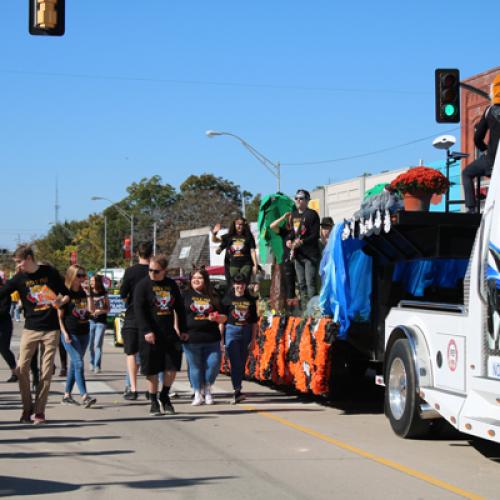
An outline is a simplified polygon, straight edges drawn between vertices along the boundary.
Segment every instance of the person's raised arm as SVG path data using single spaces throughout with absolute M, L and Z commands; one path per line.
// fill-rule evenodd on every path
M 282 223 L 290 217 L 291 213 L 292 212 L 287 212 L 280 217 L 272 222 L 269 226 L 271 230 L 277 234 L 281 233 L 280 232 L 280 228 Z

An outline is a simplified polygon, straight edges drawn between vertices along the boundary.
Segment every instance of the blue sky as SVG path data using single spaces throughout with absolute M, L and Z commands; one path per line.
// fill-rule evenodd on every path
M 349 157 L 441 134 L 455 127 L 434 122 L 434 68 L 459 67 L 463 79 L 498 65 L 492 43 L 494 27 L 487 27 L 488 16 L 498 9 L 498 2 L 484 0 L 478 9 L 466 1 L 360 2 L 277 0 L 232 1 L 110 0 L 66 0 L 66 34 L 62 37 L 44 37 L 28 35 L 28 0 L 2 0 L 2 48 L 0 62 L 1 141 L 0 158 L 4 182 L 1 199 L 0 246 L 13 248 L 18 240 L 45 233 L 54 219 L 55 179 L 59 182 L 60 219 L 81 219 L 105 206 L 90 199 L 93 194 L 119 200 L 130 183 L 157 174 L 176 187 L 189 175 L 209 172 L 229 179 L 254 193 L 274 192 L 275 180 L 233 137 L 205 138 L 207 128 L 237 133 L 270 159 L 282 163 L 282 190 L 291 194 L 298 187 L 308 188 L 362 174 L 438 160 L 443 155 L 431 147 L 431 139 L 382 153 L 352 160 L 303 166 L 285 165 Z

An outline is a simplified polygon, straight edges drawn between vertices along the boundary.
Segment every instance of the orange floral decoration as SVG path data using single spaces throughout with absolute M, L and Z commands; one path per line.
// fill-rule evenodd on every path
M 438 170 L 427 167 L 413 167 L 398 176 L 388 185 L 387 189 L 392 192 L 398 192 L 402 194 L 408 193 L 413 195 L 430 194 L 443 194 L 447 192 L 450 186 L 449 180 Z
M 270 381 L 276 384 L 295 388 L 299 391 L 305 393 L 311 392 L 315 395 L 322 396 L 330 393 L 330 381 L 333 344 L 333 337 L 329 331 L 337 325 L 331 323 L 331 319 L 321 318 L 317 323 L 310 318 L 306 320 L 298 317 L 284 317 L 274 316 L 269 324 L 266 317 L 260 318 L 258 332 L 255 340 L 250 346 L 248 359 L 245 371 L 247 378 L 259 381 Z M 230 367 L 228 357 L 224 353 L 221 365 L 221 373 L 230 374 Z
M 280 324 L 280 316 L 273 316 L 271 323 L 264 333 L 265 339 L 263 345 L 263 349 L 259 366 L 259 380 L 263 380 L 272 381 L 272 372 L 273 358 L 275 357 L 276 349 L 276 336 L 277 336 Z
M 310 318 L 305 325 L 300 338 L 299 351 L 299 360 L 295 372 L 295 386 L 298 391 L 305 393 L 309 392 L 309 386 L 312 372 L 314 369 L 314 362 L 313 341 L 311 333 L 312 320 Z
M 331 354 L 332 350 L 332 344 L 327 341 L 327 327 L 331 320 L 332 319 L 322 318 L 319 323 L 315 335 L 316 347 L 315 351 L 314 370 L 311 378 L 310 387 L 312 393 L 316 395 L 327 395 L 330 391 L 330 386 L 331 364 L 332 358 Z

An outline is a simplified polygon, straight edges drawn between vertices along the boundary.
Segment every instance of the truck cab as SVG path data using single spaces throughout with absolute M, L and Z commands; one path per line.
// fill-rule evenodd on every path
M 384 343 L 377 351 L 383 360 L 383 381 L 385 385 L 385 412 L 395 433 L 407 438 L 424 436 L 439 419 L 444 419 L 461 432 L 500 442 L 500 219 L 500 206 L 496 201 L 500 188 L 500 155 L 497 156 L 483 213 L 479 215 L 439 213 L 428 214 L 427 224 L 421 227 L 419 245 L 429 243 L 429 251 L 423 257 L 435 264 L 436 260 L 443 259 L 450 265 L 443 274 L 457 272 L 457 261 L 466 259 L 465 275 L 450 290 L 437 287 L 435 297 L 414 299 L 401 298 L 383 309 L 392 292 L 373 294 L 378 301 L 379 331 L 384 333 L 376 338 Z M 377 286 L 386 286 L 386 282 L 382 279 Z M 382 246 L 383 241 L 373 243 Z

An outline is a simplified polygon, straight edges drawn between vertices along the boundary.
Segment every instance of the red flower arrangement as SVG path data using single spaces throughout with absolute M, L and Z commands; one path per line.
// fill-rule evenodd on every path
M 392 192 L 398 192 L 402 194 L 408 193 L 412 195 L 433 194 L 444 194 L 449 189 L 450 183 L 446 177 L 439 171 L 433 168 L 425 167 L 414 167 L 396 177 L 388 186 L 387 189 Z

